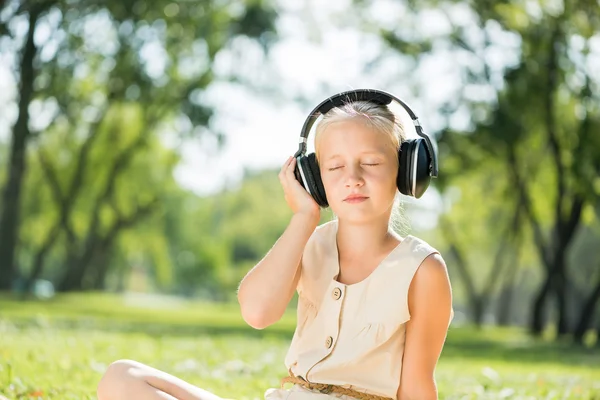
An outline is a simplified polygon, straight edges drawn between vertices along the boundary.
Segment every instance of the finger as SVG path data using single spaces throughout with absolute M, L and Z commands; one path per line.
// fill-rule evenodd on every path
M 290 159 L 291 157 L 286 160 L 286 161 L 282 166 L 280 170 L 279 175 L 280 179 L 284 179 L 283 178 L 289 166 Z
M 280 170 L 282 172 L 286 170 L 290 161 L 289 157 L 283 164 Z
M 294 158 L 293 158 L 288 165 L 287 168 L 288 171 L 294 169 L 297 163 L 297 160 Z
M 296 165 L 296 159 L 293 159 L 288 166 L 287 170 L 285 172 L 287 178 L 290 179 L 295 179 L 295 175 L 294 173 Z

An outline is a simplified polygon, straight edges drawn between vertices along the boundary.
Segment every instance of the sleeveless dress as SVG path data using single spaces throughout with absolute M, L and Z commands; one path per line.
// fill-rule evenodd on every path
M 405 238 L 391 251 L 368 277 L 357 283 L 348 285 L 337 282 L 339 266 L 336 238 L 338 224 L 336 220 L 318 226 L 309 239 L 303 253 L 298 289 L 297 326 L 285 359 L 285 365 L 288 371 L 310 382 L 338 385 L 367 393 L 396 399 L 400 380 L 405 339 L 406 323 L 410 318 L 408 306 L 408 289 L 414 274 L 425 258 L 439 252 L 422 240 L 410 235 Z M 349 396 L 333 393 L 325 394 L 297 385 L 290 388 L 270 388 L 264 393 L 265 400 L 330 400 L 339 398 L 351 400 Z

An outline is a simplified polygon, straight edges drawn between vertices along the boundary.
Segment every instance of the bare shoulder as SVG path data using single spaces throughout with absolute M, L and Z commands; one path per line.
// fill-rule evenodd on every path
M 438 253 L 434 253 L 426 257 L 416 272 L 410 285 L 409 292 L 409 306 L 411 302 L 414 308 L 415 303 L 428 304 L 443 304 L 451 301 L 452 296 L 450 282 L 447 268 L 444 258 Z
M 433 253 L 425 258 L 421 265 L 417 270 L 415 274 L 415 279 L 423 280 L 432 279 L 434 280 L 439 279 L 448 279 L 448 274 L 447 267 L 445 261 L 442 256 L 438 253 Z

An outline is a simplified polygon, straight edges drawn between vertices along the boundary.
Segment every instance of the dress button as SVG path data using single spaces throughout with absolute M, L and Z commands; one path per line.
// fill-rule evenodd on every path
M 342 292 L 340 288 L 336 287 L 333 291 L 332 293 L 332 297 L 336 300 L 340 299 Z
M 325 343 L 327 348 L 331 348 L 331 347 L 333 343 L 333 339 L 330 335 L 329 338 L 328 336 Z

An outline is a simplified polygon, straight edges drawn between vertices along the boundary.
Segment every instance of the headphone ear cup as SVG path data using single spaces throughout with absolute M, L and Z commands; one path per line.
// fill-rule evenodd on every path
M 318 204 L 322 207 L 328 207 L 328 203 L 326 194 L 322 180 L 318 163 L 315 153 L 311 153 L 306 157 L 307 161 L 307 165 L 311 175 L 312 181 L 311 185 L 314 190 L 312 193 L 314 193 L 313 197 Z
M 306 156 L 301 156 L 297 158 L 296 159 L 296 165 L 294 169 L 294 175 L 296 179 L 305 190 L 307 190 L 307 185 L 304 180 L 303 176 L 305 175 L 302 165 L 303 165 L 303 160 Z
M 428 188 L 431 178 L 429 167 L 431 163 L 431 156 L 423 139 L 420 138 L 416 139 L 408 139 L 401 144 L 399 155 L 399 168 L 397 180 L 397 185 L 400 192 L 408 196 L 412 196 L 416 198 L 420 198 Z
M 302 156 L 298 158 L 294 174 L 296 178 L 300 183 L 309 193 L 318 205 L 322 207 L 327 207 L 328 205 L 321 179 L 320 172 L 314 153 L 312 153 L 307 156 Z
M 399 191 L 404 195 L 410 196 L 410 172 L 411 164 L 409 161 L 411 157 L 412 150 L 411 143 L 414 139 L 408 139 L 401 143 L 398 156 L 399 160 L 399 165 L 397 177 L 397 186 Z

